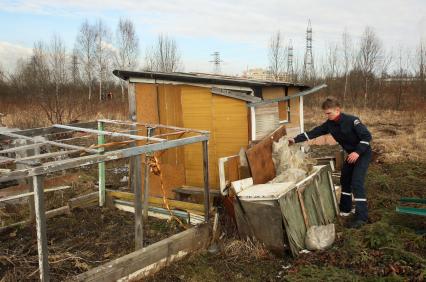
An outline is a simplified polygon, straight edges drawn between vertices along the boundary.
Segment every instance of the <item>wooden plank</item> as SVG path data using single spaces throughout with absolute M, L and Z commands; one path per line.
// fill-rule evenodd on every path
M 181 209 L 186 210 L 191 210 L 203 213 L 204 211 L 204 205 L 193 203 L 178 201 L 169 199 L 168 202 L 170 207 L 173 208 Z M 116 198 L 130 201 L 134 201 L 134 197 L 135 197 L 133 193 L 117 191 L 109 190 L 107 188 L 107 195 Z M 152 205 L 163 206 L 163 199 L 158 197 L 149 197 L 149 204 Z
M 123 149 L 105 153 L 104 155 L 91 155 L 77 158 L 45 163 L 37 167 L 26 169 L 13 171 L 4 175 L 0 175 L 0 182 L 8 181 L 27 177 L 37 175 L 47 174 L 52 172 L 64 170 L 81 166 L 85 166 L 95 164 L 101 162 L 121 159 L 150 152 L 165 150 L 165 149 L 201 142 L 209 139 L 209 135 L 204 135 L 200 136 L 195 136 L 153 144 Z
M 275 167 L 272 158 L 272 143 L 273 141 L 277 142 L 282 136 L 286 135 L 286 131 L 285 126 L 282 126 L 274 132 L 266 137 L 261 141 L 255 145 L 246 152 L 249 165 L 254 184 L 263 184 L 275 178 L 276 174 Z
M 183 117 L 183 125 L 186 127 L 202 130 L 207 130 L 212 132 L 209 142 L 209 147 L 210 187 L 216 188 L 219 187 L 218 170 L 218 161 L 216 155 L 216 139 L 213 121 L 212 95 L 210 89 L 206 88 L 191 86 L 181 86 L 181 98 Z M 185 172 L 186 184 L 190 186 L 196 186 L 201 187 L 204 185 L 203 172 L 203 157 L 201 147 L 198 143 L 184 148 L 185 154 Z
M 143 216 L 144 220 L 148 220 L 148 211 L 149 191 L 150 185 L 149 181 L 150 177 L 150 169 L 148 161 L 148 156 L 146 153 L 145 157 L 144 174 L 143 172 L 144 177 L 143 186 L 144 187 L 143 192 Z M 147 136 L 150 137 L 153 130 L 154 129 L 148 128 L 147 129 Z
M 131 158 L 130 166 L 131 174 L 131 180 L 132 190 L 135 194 L 134 200 L 135 214 L 135 250 L 143 248 L 143 226 L 142 203 L 142 187 L 141 155 L 136 155 Z M 129 119 L 134 122 L 138 121 L 138 115 L 137 117 L 139 107 L 138 106 L 138 99 L 135 86 L 133 82 L 131 92 L 129 92 Z M 131 129 L 138 129 L 138 125 L 131 125 Z
M 105 173 L 105 162 L 102 162 L 98 164 L 98 179 L 99 199 L 99 206 L 104 206 L 105 202 Z M 98 134 L 98 145 L 104 145 L 105 143 L 105 136 L 102 134 Z M 102 122 L 98 122 L 98 130 L 103 131 L 104 131 L 104 123 Z M 102 148 L 98 148 L 100 155 L 105 150 Z
M 52 125 L 55 127 L 73 130 L 79 132 L 79 131 L 101 135 L 105 135 L 115 137 L 126 137 L 130 139 L 142 141 L 146 141 L 149 137 L 143 136 L 124 133 L 107 131 L 103 130 L 89 129 L 74 127 L 66 125 L 56 124 Z M 157 142 L 165 141 L 165 139 L 160 138 L 150 137 L 149 140 L 154 141 L 159 141 Z M 51 141 L 47 141 L 45 142 L 49 142 Z
M 39 263 L 39 273 L 41 281 L 49 281 L 49 276 L 48 253 L 47 244 L 46 225 L 46 221 L 44 201 L 43 180 L 43 176 L 34 176 L 33 179 L 34 194 L 35 210 L 36 223 L 37 235 L 37 243 Z
M 79 208 L 84 207 L 95 205 L 97 203 L 99 195 L 98 196 L 98 192 L 93 192 L 88 194 L 87 194 L 77 197 L 70 199 L 69 198 L 68 204 L 71 210 L 75 208 Z
M 24 193 L 16 195 L 6 197 L 2 198 L 0 198 L 0 202 L 8 201 L 17 199 L 34 195 L 34 192 L 26 192 L 28 193 Z M 71 188 L 71 186 L 61 186 L 52 188 L 44 189 L 44 193 L 56 191 Z
M 46 212 L 46 218 L 51 218 L 60 215 L 67 214 L 67 215 L 71 214 L 70 208 L 67 204 L 67 206 L 65 206 L 50 210 Z
M 132 179 L 131 181 L 132 185 L 132 189 L 135 193 L 134 195 L 135 217 L 135 251 L 143 247 L 143 225 L 142 202 L 142 188 L 141 163 L 141 159 L 140 155 L 138 156 L 134 156 L 131 161 L 133 166 L 132 173 Z
M 206 247 L 210 241 L 210 234 L 209 225 L 204 224 L 187 230 L 144 248 L 114 260 L 76 276 L 73 280 L 78 281 L 115 281 L 121 278 L 134 279 L 141 279 L 145 274 L 143 269 L 153 265 L 164 259 L 169 263 L 174 260 L 179 253 L 187 253 L 201 249 Z M 160 269 L 157 266 L 157 271 Z
M 204 208 L 205 208 L 204 212 L 205 218 L 205 222 L 209 222 L 210 218 L 210 207 L 209 178 L 209 162 L 208 145 L 208 141 L 204 141 L 202 142 L 203 154 L 203 165 L 204 185 Z
M 91 153 L 97 153 L 97 150 L 83 147 L 79 146 L 62 143 L 53 141 L 45 140 L 42 142 L 45 144 L 55 145 L 54 146 L 70 149 L 79 150 Z M 2 132 L 0 135 L 3 135 L 11 137 L 17 139 L 21 139 L 29 141 L 36 143 L 38 140 L 34 138 L 14 133 L 8 132 Z
M 42 128 L 38 128 L 15 131 L 12 132 L 17 134 L 31 137 L 32 136 L 39 136 L 55 134 L 68 132 L 68 130 L 52 127 L 46 127 Z M 91 122 L 73 123 L 69 125 L 71 125 L 79 127 L 88 128 L 94 128 L 96 125 L 96 121 L 89 121 Z M 9 139 L 7 136 L 3 136 L 0 132 L 0 141 Z
M 188 186 L 184 186 L 177 188 L 173 189 L 173 192 L 182 194 L 193 195 L 200 195 L 204 193 L 204 188 Z M 213 196 L 219 196 L 220 194 L 220 192 L 216 190 L 210 190 L 209 193 Z

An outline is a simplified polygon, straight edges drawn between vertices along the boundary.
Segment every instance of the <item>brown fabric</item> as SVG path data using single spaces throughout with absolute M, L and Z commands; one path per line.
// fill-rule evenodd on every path
M 286 135 L 286 130 L 284 125 L 283 125 L 251 148 L 247 150 L 247 157 L 250 169 L 254 184 L 263 184 L 271 180 L 276 177 L 275 167 L 272 158 L 272 143 L 273 141 L 277 142 L 282 136 Z

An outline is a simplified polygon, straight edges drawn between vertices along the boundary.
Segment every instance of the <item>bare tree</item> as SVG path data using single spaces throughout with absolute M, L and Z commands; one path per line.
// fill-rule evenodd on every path
M 60 92 L 60 88 L 65 84 L 67 79 L 66 62 L 66 53 L 65 46 L 62 40 L 58 35 L 54 35 L 51 41 L 49 48 L 49 61 L 52 81 L 55 86 L 55 91 L 56 99 L 59 100 Z
M 357 63 L 363 75 L 364 81 L 364 107 L 366 107 L 368 98 L 369 84 L 369 79 L 374 76 L 374 72 L 376 68 L 378 61 L 382 51 L 381 43 L 379 39 L 376 35 L 372 28 L 367 26 L 365 29 L 360 42 L 360 48 Z
M 269 43 L 268 55 L 269 63 L 269 69 L 272 76 L 274 80 L 278 80 L 283 73 L 285 69 L 286 50 L 284 46 L 284 41 L 280 31 L 278 31 L 271 36 Z
M 133 24 L 130 20 L 124 19 L 120 19 L 117 29 L 116 34 L 116 48 L 117 48 L 115 56 L 115 67 L 122 69 L 135 69 L 137 66 L 137 60 L 139 52 L 139 41 L 136 35 L 135 29 Z M 122 99 L 124 100 L 126 82 L 120 79 L 120 83 L 122 95 Z
M 50 80 L 50 72 L 48 64 L 48 60 L 47 49 L 46 45 L 41 41 L 37 41 L 34 45 L 33 50 L 33 54 L 30 60 L 29 66 L 33 74 L 33 75 L 29 77 L 33 80 L 32 84 L 37 89 L 34 89 L 41 97 L 47 94 L 46 93 L 48 88 L 48 84 Z
M 342 35 L 342 50 L 343 56 L 342 60 L 344 80 L 343 102 L 343 106 L 345 104 L 348 87 L 349 72 L 352 67 L 353 63 L 353 52 L 352 41 L 350 36 L 347 30 L 345 29 Z
M 95 44 L 95 49 L 96 69 L 98 74 L 99 92 L 99 100 L 102 100 L 102 90 L 103 82 L 106 78 L 107 71 L 109 67 L 111 55 L 112 50 L 110 41 L 111 39 L 111 35 L 110 31 L 107 27 L 102 20 L 98 20 L 95 26 L 95 33 L 96 37 Z
M 397 80 L 398 87 L 396 88 L 397 90 L 395 102 L 395 106 L 396 110 L 400 110 L 402 101 L 403 93 L 407 88 L 408 81 L 410 78 L 410 54 L 409 50 L 404 48 L 400 46 L 398 51 L 397 64 L 395 74 L 394 76 Z
M 156 44 L 147 49 L 146 56 L 145 69 L 148 70 L 166 72 L 173 72 L 177 70 L 182 67 L 180 52 L 174 39 L 170 38 L 166 35 L 160 34 L 157 39 Z
M 419 46 L 417 50 L 417 68 L 416 72 L 417 72 L 419 88 L 419 92 L 420 96 L 424 99 L 426 99 L 426 93 L 425 89 L 426 83 L 425 81 L 426 77 L 426 50 L 424 42 L 421 39 L 420 42 Z
M 96 32 L 93 26 L 89 24 L 88 20 L 85 20 L 81 26 L 76 42 L 76 49 L 78 54 L 78 58 L 81 64 L 84 71 L 84 75 L 88 86 L 88 99 L 91 100 L 92 94 L 92 84 L 94 75 L 95 63 Z
M 337 43 L 336 45 L 332 45 L 328 46 L 327 50 L 326 59 L 326 65 L 327 65 L 325 74 L 327 78 L 331 79 L 332 80 L 338 77 L 340 72 L 339 70 L 338 57 L 338 48 Z
M 377 94 L 375 98 L 374 99 L 374 107 L 381 105 L 383 106 L 383 92 L 385 88 L 384 83 L 385 79 L 389 77 L 389 72 L 394 59 L 392 50 L 387 51 L 383 50 L 382 54 L 379 58 L 377 64 L 378 85 L 377 90 Z

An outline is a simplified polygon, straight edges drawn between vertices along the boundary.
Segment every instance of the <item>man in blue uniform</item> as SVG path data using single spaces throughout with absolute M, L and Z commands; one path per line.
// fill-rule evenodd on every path
M 324 101 L 322 105 L 324 112 L 328 119 L 321 125 L 309 131 L 298 135 L 294 138 L 289 139 L 290 144 L 306 141 L 329 133 L 333 136 L 336 141 L 341 145 L 348 155 L 344 162 L 341 174 L 341 179 L 342 191 L 340 203 L 340 215 L 345 216 L 350 215 L 352 207 L 352 194 L 354 195 L 355 205 L 355 218 L 348 226 L 352 228 L 359 228 L 367 222 L 368 212 L 364 182 L 371 156 L 371 149 L 370 144 L 372 137 L 365 125 L 361 123 L 360 119 L 354 116 L 342 113 L 339 102 L 329 98 Z

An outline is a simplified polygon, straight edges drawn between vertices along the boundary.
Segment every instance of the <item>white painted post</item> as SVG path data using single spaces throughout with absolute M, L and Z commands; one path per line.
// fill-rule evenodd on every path
M 32 177 L 33 181 L 35 209 L 36 222 L 37 238 L 37 242 L 39 263 L 40 279 L 42 282 L 49 281 L 49 276 L 48 253 L 47 244 L 46 225 L 46 221 L 44 201 L 43 176 L 37 175 Z

